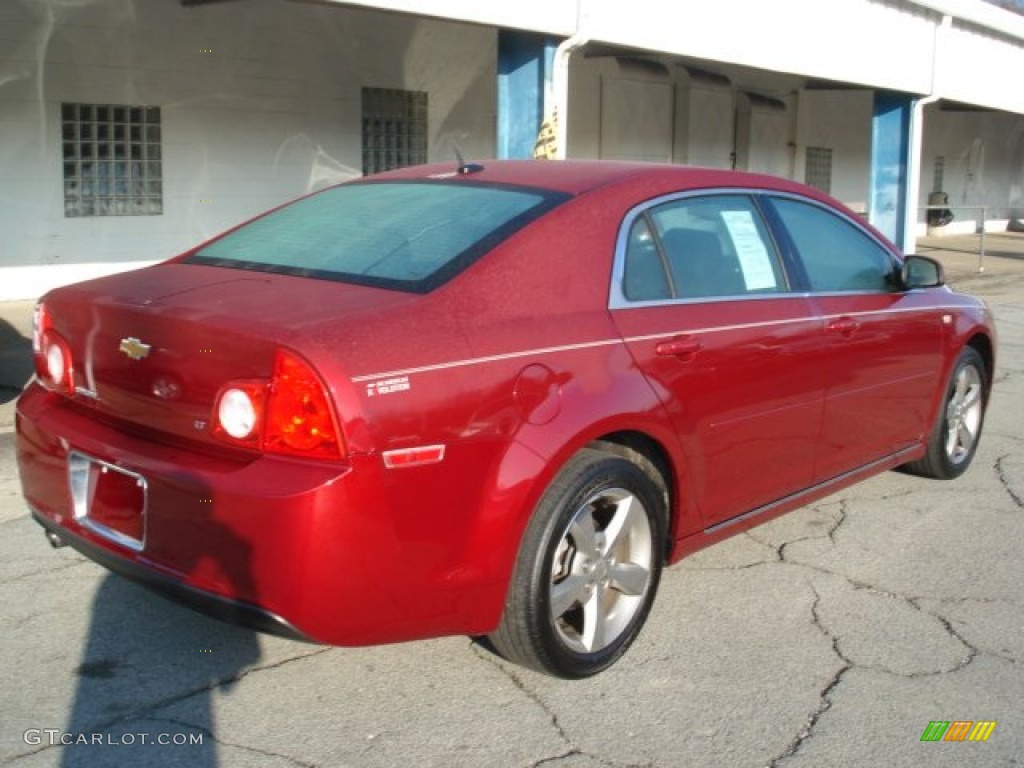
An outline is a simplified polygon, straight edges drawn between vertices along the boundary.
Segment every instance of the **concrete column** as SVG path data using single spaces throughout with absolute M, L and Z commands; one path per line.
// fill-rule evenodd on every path
M 876 92 L 874 97 L 872 127 L 871 172 L 869 204 L 869 221 L 898 246 L 903 247 L 908 207 L 917 205 L 916 201 L 909 198 L 910 193 L 909 174 L 911 138 L 911 119 L 914 100 L 911 96 L 898 93 Z
M 498 30 L 498 68 L 497 155 L 503 159 L 531 158 L 541 124 L 544 118 L 545 92 L 550 88 L 556 42 L 550 38 L 534 34 L 510 30 Z

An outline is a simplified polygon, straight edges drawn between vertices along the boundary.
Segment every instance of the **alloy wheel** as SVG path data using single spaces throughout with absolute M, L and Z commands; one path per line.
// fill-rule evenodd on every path
M 552 560 L 550 586 L 550 614 L 555 631 L 568 648 L 580 653 L 593 653 L 608 647 L 624 632 L 643 605 L 651 580 L 654 555 L 653 538 L 648 514 L 637 496 L 621 488 L 602 489 L 590 497 L 579 507 L 559 541 Z

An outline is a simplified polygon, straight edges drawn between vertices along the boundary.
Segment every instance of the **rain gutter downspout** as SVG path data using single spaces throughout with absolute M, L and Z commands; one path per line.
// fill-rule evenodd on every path
M 555 126 L 555 159 L 565 159 L 566 155 L 569 88 L 569 63 L 572 53 L 587 44 L 590 40 L 587 36 L 577 32 L 558 45 L 555 52 L 552 85 L 553 106 L 552 110 Z
M 910 124 L 910 140 L 907 175 L 908 181 L 907 199 L 905 207 L 905 220 L 903 230 L 903 242 L 899 244 L 904 253 L 914 253 L 916 249 L 916 236 L 921 180 L 921 168 L 922 164 L 924 107 L 941 99 L 941 95 L 938 91 L 939 80 L 937 72 L 940 61 L 940 40 L 952 26 L 952 15 L 942 15 L 941 23 L 936 27 L 934 36 L 931 87 L 929 94 L 915 101 L 912 110 Z

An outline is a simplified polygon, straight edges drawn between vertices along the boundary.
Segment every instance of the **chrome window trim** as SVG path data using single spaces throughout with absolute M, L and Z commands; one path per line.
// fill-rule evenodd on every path
M 622 296 L 622 304 L 618 305 L 610 302 L 609 309 L 616 310 L 623 310 L 647 308 L 655 308 L 664 306 L 695 305 L 714 303 L 749 301 L 761 301 L 770 300 L 775 301 L 799 298 L 804 299 L 816 294 L 789 292 L 744 294 L 706 297 L 666 299 L 631 301 Z
M 900 267 L 902 260 L 885 241 L 881 240 L 856 217 L 815 199 L 789 191 L 746 187 L 726 188 L 717 187 L 706 189 L 697 189 L 665 194 L 637 204 L 626 213 L 619 227 L 616 239 L 608 304 L 609 310 L 618 310 L 739 301 L 774 300 L 799 297 L 803 298 L 866 295 L 888 295 L 892 292 L 869 290 L 837 291 L 810 291 L 746 294 L 712 297 L 662 299 L 633 301 L 625 296 L 623 288 L 626 250 L 630 230 L 637 219 L 651 209 L 664 204 L 690 198 L 732 195 L 750 197 L 757 209 L 761 199 L 773 197 L 787 199 L 817 207 L 847 222 L 865 235 L 890 257 L 894 268 Z M 777 257 L 782 258 L 769 221 L 763 221 L 773 239 Z M 767 218 L 763 211 L 758 211 L 763 220 Z
M 674 192 L 652 198 L 636 205 L 626 213 L 617 233 L 608 306 L 611 310 L 690 304 L 702 304 L 727 301 L 789 298 L 798 295 L 791 291 L 694 298 L 676 298 L 636 301 L 630 300 L 625 296 L 623 288 L 626 249 L 630 230 L 637 219 L 649 210 L 664 204 L 686 199 L 725 196 L 743 196 L 751 199 L 752 205 L 770 236 L 774 234 L 762 211 L 758 210 L 756 196 L 764 194 L 767 190 L 744 187 L 715 187 Z M 775 248 L 775 256 L 780 258 L 780 265 L 785 273 L 785 265 L 781 263 L 781 255 L 773 237 L 772 243 Z

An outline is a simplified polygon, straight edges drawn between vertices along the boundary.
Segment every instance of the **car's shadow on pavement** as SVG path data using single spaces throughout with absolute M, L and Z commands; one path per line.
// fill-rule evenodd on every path
M 0 404 L 6 403 L 16 398 L 32 374 L 33 368 L 31 341 L 25 337 L 13 326 L 5 320 L 0 319 Z
M 159 764 L 211 768 L 222 764 L 218 751 L 213 710 L 216 697 L 232 690 L 242 675 L 260 660 L 261 653 L 257 634 L 204 616 L 158 596 L 117 575 L 107 574 L 94 594 L 88 634 L 75 672 L 73 700 L 64 730 L 60 764 L 63 768 L 107 765 L 146 764 L 160 751 Z
M 89 615 L 89 625 L 74 678 L 75 690 L 65 731 L 73 741 L 61 751 L 61 768 L 96 768 L 98 754 L 112 765 L 147 764 L 158 750 L 161 754 L 153 764 L 210 768 L 224 764 L 214 711 L 217 696 L 230 690 L 262 658 L 258 634 L 207 617 L 162 598 L 117 575 L 107 574 L 95 591 Z M 179 573 L 226 595 L 259 605 L 259 598 L 251 569 L 252 545 L 206 510 L 181 520 L 176 529 Z M 94 740 L 117 747 L 97 751 Z M 149 529 L 144 536 L 159 539 L 159 534 Z M 211 498 L 213 493 L 200 493 L 198 499 Z

